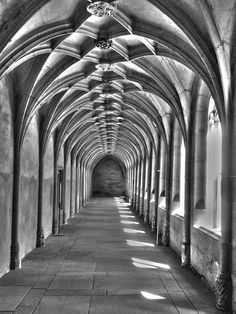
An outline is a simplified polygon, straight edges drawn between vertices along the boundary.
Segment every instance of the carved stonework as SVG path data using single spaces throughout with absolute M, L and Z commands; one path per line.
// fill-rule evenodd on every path
M 99 1 L 95 1 L 89 0 L 90 3 L 87 8 L 87 11 L 91 14 L 98 17 L 107 17 L 112 16 L 116 13 L 117 7 L 116 2 Z
M 102 82 L 102 85 L 104 89 L 109 88 L 111 87 L 112 83 L 111 81 L 105 80 Z
M 112 41 L 107 38 L 101 38 L 97 40 L 95 40 L 95 45 L 97 48 L 104 49 L 109 49 L 112 45 Z
M 209 114 L 208 117 L 208 122 L 209 126 L 212 126 L 219 122 L 219 118 L 218 113 L 215 107 Z
M 95 66 L 97 69 L 101 69 L 104 73 L 105 72 L 111 71 L 115 69 L 115 66 L 109 62 L 101 62 Z
M 223 274 L 221 273 L 218 278 L 217 278 L 215 287 L 216 297 L 216 305 L 219 310 L 224 311 L 230 311 L 231 309 L 231 303 L 232 291 L 232 287 L 231 276 L 229 275 Z

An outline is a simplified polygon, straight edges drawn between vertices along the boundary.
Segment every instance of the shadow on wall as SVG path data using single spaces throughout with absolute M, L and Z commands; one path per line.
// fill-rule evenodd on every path
M 100 161 L 96 166 L 93 172 L 92 181 L 93 195 L 100 196 L 118 196 L 125 195 L 125 189 L 126 185 L 125 178 L 125 166 L 121 162 L 117 160 L 113 157 L 106 157 Z

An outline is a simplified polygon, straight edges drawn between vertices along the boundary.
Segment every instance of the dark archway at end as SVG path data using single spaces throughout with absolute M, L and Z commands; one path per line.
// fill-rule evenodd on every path
M 104 158 L 98 163 L 94 169 L 92 179 L 93 195 L 98 196 L 120 196 L 125 194 L 126 186 L 126 173 L 125 166 L 119 161 L 113 157 L 109 156 Z

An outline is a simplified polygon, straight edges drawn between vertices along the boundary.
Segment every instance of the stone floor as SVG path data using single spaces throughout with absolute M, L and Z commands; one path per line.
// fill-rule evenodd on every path
M 195 313 L 217 313 L 214 304 L 214 298 L 211 292 L 188 270 L 181 268 L 179 261 L 175 255 L 170 249 L 163 247 L 155 247 L 154 240 L 134 216 L 122 199 L 116 198 L 93 198 L 86 206 L 81 213 L 75 215 L 62 229 L 63 236 L 48 237 L 45 248 L 36 249 L 24 259 L 21 270 L 12 271 L 0 279 L 0 313 L 8 313 L 27 314 L 32 313 L 45 314 L 143 314 L 160 313 L 164 314 L 173 313 L 190 314 Z

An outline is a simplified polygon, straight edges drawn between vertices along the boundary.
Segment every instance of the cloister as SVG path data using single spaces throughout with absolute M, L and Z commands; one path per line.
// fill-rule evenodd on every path
M 86 226 L 80 224 L 80 215 L 93 214 L 92 206 L 101 200 L 105 205 L 107 218 L 101 226 L 110 230 L 103 239 L 121 234 L 115 229 L 109 228 L 109 206 L 113 207 L 116 199 L 130 209 L 129 215 L 136 215 L 154 239 L 154 250 L 166 256 L 165 247 L 169 247 L 179 262 L 180 270 L 193 271 L 215 296 L 216 311 L 232 313 L 236 310 L 235 288 L 236 284 L 236 116 L 235 72 L 236 58 L 236 0 L 103 0 L 0 0 L 0 275 L 3 281 L 5 277 L 24 272 L 24 260 L 42 249 L 52 255 L 54 239 L 59 247 L 68 236 L 60 236 L 70 225 L 73 230 L 74 221 L 78 221 L 78 231 Z M 99 231 L 96 235 L 90 230 L 98 247 Z M 170 313 L 163 308 L 159 311 L 156 306 L 157 313 Z M 104 219 L 94 211 L 95 219 Z M 157 261 L 147 265 L 155 268 Z M 139 241 L 137 237 L 126 245 Z M 8 311 L 2 309 L 0 297 L 0 313 Z M 145 309 L 141 313 L 156 313 Z M 198 311 L 195 307 L 196 313 L 214 313 Z M 177 313 L 182 313 L 176 304 Z M 10 310 L 9 313 L 24 313 Z

